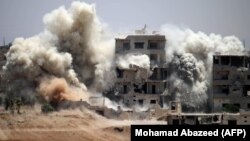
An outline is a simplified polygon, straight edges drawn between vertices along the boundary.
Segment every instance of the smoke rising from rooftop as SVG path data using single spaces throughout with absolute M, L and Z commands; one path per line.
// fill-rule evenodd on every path
M 116 61 L 116 65 L 121 69 L 129 69 L 130 67 L 130 65 L 137 65 L 139 67 L 144 68 L 148 70 L 150 70 L 150 60 L 148 56 L 149 55 L 141 54 L 136 54 L 128 53 L 130 54 L 122 55 L 118 56 L 117 60 Z
M 172 86 L 171 92 L 177 100 L 182 102 L 185 107 L 190 108 L 194 110 L 202 110 L 206 107 L 209 90 L 211 86 L 211 81 L 213 57 L 214 54 L 219 53 L 227 55 L 243 55 L 245 50 L 241 41 L 237 37 L 233 36 L 222 37 L 221 35 L 211 34 L 207 35 L 202 32 L 195 32 L 189 29 L 182 29 L 172 25 L 163 25 L 161 30 L 168 40 L 165 50 L 166 50 L 166 57 L 167 63 L 173 68 L 174 72 L 170 78 L 169 81 Z

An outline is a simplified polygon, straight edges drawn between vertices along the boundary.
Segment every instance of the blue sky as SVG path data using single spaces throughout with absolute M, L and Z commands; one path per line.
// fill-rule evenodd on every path
M 178 26 L 184 26 L 190 28 L 195 31 L 202 31 L 206 33 L 213 33 L 225 35 L 236 35 L 242 40 L 244 40 L 247 47 L 250 48 L 250 0 L 83 0 L 88 3 L 95 3 L 98 16 L 103 22 L 107 23 L 109 27 L 113 32 L 117 32 L 142 28 L 145 23 L 151 29 L 155 30 L 159 29 L 161 25 L 168 24 L 172 24 Z M 3 39 L 5 36 L 6 43 L 13 41 L 15 37 L 30 37 L 42 31 L 44 27 L 42 20 L 44 15 L 52 10 L 64 5 L 68 7 L 73 0 L 0 0 L 0 45 L 3 45 Z

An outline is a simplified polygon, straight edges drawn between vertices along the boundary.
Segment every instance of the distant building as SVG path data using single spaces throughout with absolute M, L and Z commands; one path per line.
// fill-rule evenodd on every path
M 213 106 L 213 112 L 219 112 L 224 111 L 233 112 L 237 112 L 240 110 L 250 111 L 250 56 L 232 55 L 214 55 L 213 60 L 213 68 L 212 89 L 211 102 Z
M 11 44 L 8 45 L 0 46 L 0 93 L 4 90 L 5 86 L 5 85 L 2 80 L 3 80 L 2 77 L 2 72 L 3 74 L 2 67 L 5 65 L 6 61 L 6 56 L 5 56 L 9 49 L 11 45 Z
M 166 120 L 169 125 L 214 125 L 249 125 L 250 123 L 250 112 L 248 111 L 242 111 L 235 113 L 218 112 L 212 113 L 183 113 L 181 107 L 180 103 L 178 102 L 172 101 L 174 102 L 170 102 L 170 109 L 167 110 L 170 110 L 166 112 L 158 119 L 162 120 Z
M 140 67 L 132 64 L 126 69 L 117 68 L 117 76 L 116 87 L 118 91 L 117 95 L 122 99 L 124 104 L 128 106 L 138 105 L 143 106 L 147 105 L 151 107 L 154 106 L 159 106 L 163 107 L 167 97 L 163 94 L 166 92 L 168 86 L 167 82 L 168 72 L 168 68 L 166 67 L 165 50 L 166 38 L 162 35 L 141 35 L 130 35 L 125 38 L 116 38 L 116 57 L 121 55 L 125 55 L 129 53 L 140 54 L 146 54 L 150 59 L 150 67 L 152 74 L 150 75 L 145 68 Z M 140 76 L 142 80 L 138 84 L 135 79 L 138 74 L 138 71 L 140 71 Z
M 6 60 L 6 56 L 5 55 L 8 51 L 10 47 L 10 45 L 3 45 L 5 46 L 0 46 L 0 67 L 1 67 L 5 64 Z

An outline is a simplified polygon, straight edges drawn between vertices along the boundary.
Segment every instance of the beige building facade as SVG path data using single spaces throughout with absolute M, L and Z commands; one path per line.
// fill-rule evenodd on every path
M 143 106 L 147 105 L 150 107 L 160 106 L 163 107 L 165 101 L 164 97 L 164 92 L 166 92 L 168 86 L 167 82 L 168 72 L 168 68 L 166 67 L 166 63 L 165 50 L 166 40 L 165 36 L 161 35 L 130 35 L 125 38 L 116 38 L 116 56 L 125 55 L 130 53 L 137 54 L 143 54 L 147 55 L 150 59 L 150 67 L 151 73 L 150 75 L 146 69 L 132 64 L 129 68 L 123 69 L 117 68 L 117 79 L 116 86 L 119 92 L 118 93 L 122 98 L 124 103 L 129 107 L 135 105 Z M 142 79 L 139 83 L 135 80 L 137 77 L 139 73 Z

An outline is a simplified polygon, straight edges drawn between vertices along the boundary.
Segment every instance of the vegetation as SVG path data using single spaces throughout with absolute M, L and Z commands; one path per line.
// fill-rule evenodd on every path
M 13 113 L 14 115 L 16 109 L 16 111 L 19 115 L 20 114 L 21 114 L 20 110 L 22 105 L 23 105 L 23 103 L 21 99 L 22 98 L 17 98 L 5 97 L 4 102 L 4 103 L 5 110 L 10 110 L 12 114 Z
M 239 106 L 231 104 L 226 104 L 228 105 L 225 105 L 223 110 L 227 112 L 234 113 L 235 113 L 239 112 L 239 108 L 240 110 Z
M 41 111 L 44 113 L 49 113 L 55 111 L 55 110 L 50 104 L 46 103 L 41 106 Z
M 4 98 L 0 97 L 0 107 L 3 103 L 3 99 Z

